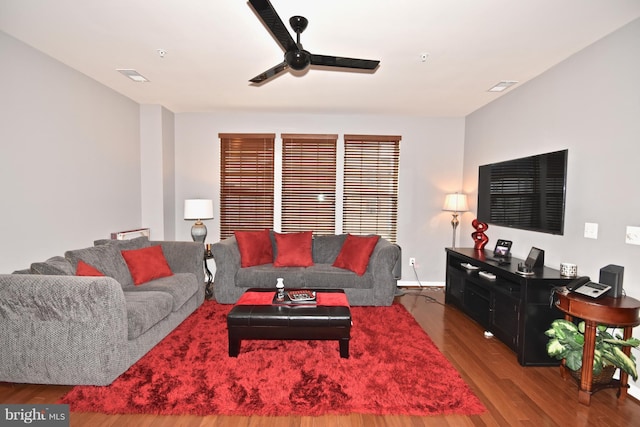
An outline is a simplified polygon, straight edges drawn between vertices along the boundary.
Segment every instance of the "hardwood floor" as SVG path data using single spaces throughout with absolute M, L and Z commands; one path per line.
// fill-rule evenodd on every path
M 577 386 L 571 381 L 562 381 L 557 367 L 520 367 L 514 353 L 494 338 L 485 339 L 481 327 L 454 308 L 443 305 L 444 293 L 439 287 L 421 290 L 410 290 L 398 299 L 412 314 L 489 410 L 479 416 L 436 416 L 428 417 L 352 415 L 346 416 L 300 417 L 172 416 L 138 415 L 110 415 L 72 412 L 70 425 L 100 427 L 114 426 L 159 427 L 168 426 L 269 427 L 409 427 L 432 426 L 557 426 L 632 426 L 640 420 L 640 403 L 631 397 L 619 406 L 614 389 L 603 390 L 593 395 L 590 407 L 577 403 Z M 49 386 L 0 383 L 0 403 L 53 403 L 72 387 L 65 386 Z

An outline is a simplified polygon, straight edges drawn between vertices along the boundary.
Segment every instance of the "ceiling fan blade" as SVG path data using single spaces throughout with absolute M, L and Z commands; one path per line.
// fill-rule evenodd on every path
M 269 0 L 249 0 L 250 3 L 263 22 L 278 42 L 285 52 L 296 48 L 296 43 L 277 13 L 271 4 Z
M 350 58 L 320 55 L 311 54 L 311 64 L 332 67 L 337 67 L 372 70 L 378 66 L 380 62 L 379 60 L 370 60 Z
M 255 83 L 261 83 L 273 77 L 286 70 L 288 66 L 285 61 L 249 80 L 250 82 Z

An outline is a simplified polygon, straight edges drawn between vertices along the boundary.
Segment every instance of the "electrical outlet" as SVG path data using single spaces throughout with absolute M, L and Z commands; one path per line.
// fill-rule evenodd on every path
M 585 223 L 584 234 L 584 238 L 597 239 L 598 237 L 598 223 Z
M 628 226 L 626 228 L 626 236 L 625 243 L 629 244 L 640 245 L 640 227 Z
M 409 266 L 415 266 L 415 263 L 416 261 L 414 257 L 410 257 L 409 260 Z

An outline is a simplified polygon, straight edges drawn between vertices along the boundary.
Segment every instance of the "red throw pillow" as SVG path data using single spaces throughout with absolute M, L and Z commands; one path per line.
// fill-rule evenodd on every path
M 241 267 L 245 268 L 257 265 L 268 264 L 273 262 L 273 249 L 269 229 L 261 231 L 235 231 L 234 234 L 236 238 L 241 256 Z
M 379 236 L 359 236 L 348 234 L 342 247 L 332 266 L 350 270 L 361 276 L 366 272 L 370 257 L 379 239 Z
M 274 267 L 306 267 L 314 265 L 312 257 L 312 231 L 304 231 L 306 232 L 282 234 L 275 232 L 275 238 L 277 249 L 277 254 L 274 263 Z
M 104 276 L 104 274 L 100 271 L 94 267 L 88 264 L 81 260 L 79 260 L 76 269 L 76 276 Z
M 123 257 L 129 269 L 135 285 L 139 285 L 154 279 L 171 276 L 173 274 L 164 255 L 160 245 L 157 245 L 139 249 L 121 251 Z

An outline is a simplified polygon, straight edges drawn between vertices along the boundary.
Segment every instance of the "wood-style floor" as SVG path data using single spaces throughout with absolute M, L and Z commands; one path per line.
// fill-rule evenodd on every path
M 352 415 L 346 416 L 294 417 L 176 416 L 134 415 L 108 415 L 89 413 L 72 413 L 70 425 L 98 427 L 115 426 L 159 426 L 278 427 L 282 426 L 327 427 L 409 427 L 432 426 L 526 426 L 530 427 L 549 426 L 567 427 L 574 426 L 631 426 L 640 424 L 640 402 L 630 397 L 622 404 L 618 404 L 614 389 L 603 390 L 593 395 L 591 405 L 587 407 L 577 402 L 577 386 L 571 381 L 562 381 L 557 367 L 520 367 L 514 353 L 494 338 L 484 339 L 483 329 L 456 309 L 443 304 L 444 294 L 441 288 L 429 288 L 421 291 L 411 290 L 398 299 L 412 314 L 485 405 L 488 411 L 479 416 L 434 416 L 428 417 Z M 0 383 L 0 403 L 53 403 L 72 387 L 65 386 L 23 385 Z

